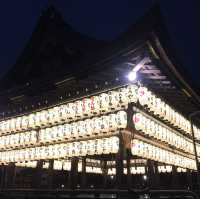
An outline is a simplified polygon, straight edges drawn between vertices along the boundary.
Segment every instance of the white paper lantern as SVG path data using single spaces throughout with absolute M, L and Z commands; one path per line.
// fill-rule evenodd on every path
M 27 116 L 23 116 L 22 119 L 22 125 L 21 126 L 23 130 L 26 130 L 28 127 L 28 117 Z
M 61 105 L 59 109 L 59 116 L 61 121 L 67 121 L 68 120 L 67 117 L 68 116 L 67 113 L 67 105 Z
M 46 110 L 43 110 L 39 112 L 41 113 L 37 116 L 39 116 L 39 121 L 37 121 L 41 124 L 39 125 L 43 127 L 48 125 L 48 121 L 47 123 L 48 119 L 47 121 L 48 113 Z
M 139 103 L 143 106 L 150 104 L 149 103 L 149 94 L 150 94 L 147 88 L 145 87 L 139 87 L 138 92 L 138 97 Z
M 131 96 L 128 96 L 131 94 L 127 91 L 129 91 L 128 88 L 124 87 L 122 89 L 121 87 L 118 91 L 119 95 L 119 106 L 125 108 L 127 108 L 129 102 L 131 102 Z
M 74 103 L 68 103 L 67 106 L 67 117 L 69 121 L 74 120 L 76 115 L 76 104 Z
M 64 124 L 63 129 L 64 138 L 66 139 L 70 139 L 71 137 L 72 129 L 70 124 Z
M 119 111 L 117 114 L 117 124 L 119 129 L 126 128 L 127 124 L 127 113 L 124 111 Z
M 104 113 L 109 111 L 109 95 L 107 93 L 103 93 L 99 95 L 100 103 L 100 110 L 103 114 Z
M 120 101 L 119 92 L 115 91 L 110 91 L 108 92 L 109 100 L 109 108 L 112 110 L 117 110 L 118 109 L 120 104 L 119 105 Z
M 101 131 L 101 118 L 98 117 L 94 117 L 92 120 L 94 125 L 93 128 L 93 132 L 91 133 L 95 134 L 99 134 Z
M 108 116 L 102 116 L 101 119 L 101 132 L 104 133 L 108 133 L 109 129 L 110 131 L 109 126 L 109 121 L 110 117 Z
M 92 115 L 91 106 L 91 99 L 89 98 L 84 98 L 82 101 L 82 112 L 84 116 L 91 116 Z
M 77 118 L 81 118 L 83 115 L 83 105 L 82 100 L 79 100 L 75 102 L 75 108 L 76 106 L 75 111 L 76 109 L 75 115 Z
M 117 119 L 116 114 L 110 114 L 108 115 L 109 119 L 109 131 L 113 132 L 117 130 Z
M 77 123 L 78 135 L 79 137 L 83 137 L 87 134 L 86 133 L 85 121 L 79 121 Z
M 34 113 L 32 115 L 31 113 L 28 117 L 28 127 L 31 128 L 35 128 L 36 127 L 35 124 L 35 117 L 36 117 Z
M 92 119 L 86 119 L 85 122 L 86 135 L 90 136 L 91 135 L 92 135 L 94 128 L 94 123 Z
M 74 123 L 71 123 L 71 134 L 72 138 L 77 138 L 78 136 L 78 127 L 76 122 L 72 122 Z
M 100 114 L 100 97 L 98 96 L 93 96 L 90 98 L 91 102 L 91 111 L 93 115 L 97 115 Z
M 136 103 L 138 99 L 138 87 L 135 85 L 131 85 L 127 86 L 126 90 L 127 88 L 127 93 L 129 101 L 130 102 Z
M 16 118 L 12 118 L 10 121 L 10 128 L 11 132 L 15 132 L 16 130 Z

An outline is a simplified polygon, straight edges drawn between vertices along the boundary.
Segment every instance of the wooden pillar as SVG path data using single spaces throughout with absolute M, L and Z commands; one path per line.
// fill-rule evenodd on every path
M 83 157 L 82 160 L 82 167 L 81 180 L 81 188 L 86 188 L 86 157 Z
M 155 185 L 154 185 L 156 189 L 159 189 L 160 187 L 160 180 L 158 168 L 158 162 L 155 162 L 154 160 L 154 166 L 155 180 Z
M 78 159 L 77 157 L 73 157 L 71 160 L 71 165 L 70 180 L 70 187 L 71 189 L 75 189 L 77 185 L 78 179 Z
M 126 155 L 127 159 L 126 157 L 127 165 L 127 187 L 130 188 L 131 188 L 132 181 L 131 183 L 132 179 L 131 178 L 131 166 L 130 162 L 131 152 L 128 148 L 126 151 L 126 153 L 127 157 Z
M 42 174 L 43 161 L 42 160 L 38 160 L 40 161 L 37 161 L 37 167 L 36 165 L 35 175 L 33 177 L 33 184 L 35 188 L 40 188 L 41 184 Z
M 4 184 L 5 189 L 6 188 L 8 188 L 12 187 L 15 179 L 15 164 L 13 163 L 9 163 L 5 168 Z
M 118 189 L 122 188 L 123 182 L 122 183 L 123 177 L 123 159 L 124 147 L 121 133 L 120 131 L 119 140 L 119 150 L 117 154 L 116 155 L 116 185 L 115 185 Z
M 172 167 L 172 171 L 171 184 L 172 188 L 177 189 L 179 186 L 179 184 L 177 172 L 177 167 L 173 165 Z
M 191 188 L 192 190 L 194 186 L 192 178 L 191 172 L 188 168 L 186 173 L 187 177 L 187 188 L 191 190 Z
M 0 187 L 1 189 L 4 188 L 5 184 L 5 178 L 6 166 L 5 165 L 1 165 L 1 180 Z
M 48 177 L 48 187 L 49 189 L 53 188 L 53 178 L 54 172 L 53 168 L 54 164 L 54 160 L 49 160 L 49 164 Z
M 108 171 L 107 166 L 107 161 L 103 160 L 101 161 L 102 167 L 102 171 L 103 183 L 102 181 L 103 188 L 106 188 L 107 186 L 107 175 Z
M 155 177 L 154 162 L 151 160 L 147 160 L 147 175 L 148 185 L 150 188 L 154 188 L 155 186 Z

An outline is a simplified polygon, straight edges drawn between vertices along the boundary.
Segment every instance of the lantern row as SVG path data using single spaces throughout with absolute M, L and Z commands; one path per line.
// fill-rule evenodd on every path
M 60 141 L 72 141 L 77 139 L 84 138 L 90 139 L 96 136 L 104 136 L 107 134 L 112 134 L 112 132 L 116 132 L 118 129 L 122 129 L 126 128 L 127 124 L 127 113 L 124 111 L 119 111 L 115 113 L 99 117 L 95 117 L 91 119 L 87 119 L 82 121 L 75 122 L 68 124 L 64 124 L 56 126 L 49 128 L 40 129 L 38 133 L 34 130 L 26 132 L 13 134 L 5 136 L 0 137 L 0 150 L 4 150 L 8 149 L 15 148 L 40 145 L 47 143 L 54 143 Z
M 133 139 L 132 141 L 132 145 L 131 150 L 132 154 L 137 156 L 145 158 L 154 160 L 159 162 L 164 163 L 171 165 L 174 165 L 180 167 L 196 170 L 196 165 L 194 159 L 191 159 L 187 157 L 177 154 L 167 150 L 161 148 L 142 141 L 137 139 Z
M 114 114 L 105 115 L 100 117 L 95 117 L 91 119 L 87 119 L 82 121 L 75 122 L 68 124 L 61 125 L 52 127 L 52 128 L 41 129 L 39 132 L 39 142 L 43 143 L 50 142 L 67 139 L 73 139 L 88 138 L 92 136 L 105 135 L 109 133 L 110 132 L 115 132 L 119 129 L 123 129 L 126 128 L 127 124 L 127 113 L 124 111 L 120 111 Z
M 138 99 L 140 104 L 145 107 L 151 112 L 167 122 L 168 122 L 172 125 L 180 130 L 184 131 L 184 133 L 189 134 L 191 134 L 191 126 L 189 120 L 188 120 L 179 113 L 158 97 L 145 87 L 140 87 L 138 90 Z M 198 139 L 200 139 L 200 129 L 198 128 L 194 125 L 194 129 L 195 137 Z
M 53 170 L 60 170 L 71 171 L 71 161 L 69 160 L 54 160 Z M 37 161 L 32 161 L 28 162 L 21 162 L 15 163 L 15 166 L 19 167 L 36 168 L 37 164 Z M 146 173 L 145 168 L 145 166 L 133 166 L 135 167 L 130 167 L 130 173 L 133 174 L 144 174 Z M 90 166 L 86 166 L 86 173 L 94 173 L 101 174 L 103 173 L 101 168 L 99 167 Z M 168 165 L 163 166 L 163 165 L 159 166 L 158 167 L 158 172 L 161 173 L 171 173 L 172 171 L 172 166 Z M 110 175 L 115 175 L 116 173 L 116 169 L 114 168 L 108 168 L 107 172 L 109 176 Z M 187 172 L 187 170 L 185 168 L 177 167 L 177 169 L 176 169 L 178 173 L 183 172 Z M 78 172 L 82 172 L 82 162 L 79 162 L 78 165 Z M 45 169 L 49 169 L 49 163 L 47 162 L 44 163 L 42 168 Z M 124 168 L 124 174 L 127 174 L 127 168 Z
M 175 131 L 169 128 L 167 128 L 161 125 L 157 122 L 145 116 L 145 115 L 141 113 L 137 113 L 133 115 L 133 122 L 136 130 L 139 131 L 140 131 L 149 136 L 166 143 L 177 148 L 189 153 L 194 154 L 193 146 L 192 141 L 186 138 L 182 135 L 178 135 Z M 200 147 L 198 144 L 197 147 L 199 148 L 198 152 L 200 149 Z
M 119 138 L 114 136 L 112 137 L 99 139 L 84 141 L 68 143 L 63 144 L 59 144 L 44 146 L 40 147 L 30 148 L 0 152 L 0 162 L 3 163 L 17 162 L 30 161 L 46 159 L 56 159 L 63 158 L 80 156 L 93 155 L 98 154 L 96 155 L 104 154 L 117 153 L 119 148 Z
M 19 117 L 14 118 L 4 121 L 0 122 L 0 134 L 6 134 L 14 132 L 22 131 L 30 129 L 34 129 L 47 127 L 63 123 L 70 122 L 86 118 L 111 112 L 127 107 L 128 103 L 137 101 L 137 85 L 130 85 L 125 87 L 105 93 L 101 93 L 100 95 L 93 96 L 89 98 L 85 98 L 76 101 L 61 105 L 45 110 L 40 111 Z

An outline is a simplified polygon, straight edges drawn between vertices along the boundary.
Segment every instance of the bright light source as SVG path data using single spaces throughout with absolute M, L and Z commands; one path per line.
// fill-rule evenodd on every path
M 143 175 L 143 178 L 146 182 L 147 178 L 147 175 Z
M 137 77 L 137 73 L 135 71 L 131 71 L 130 73 L 129 71 L 128 77 L 129 81 L 134 81 Z

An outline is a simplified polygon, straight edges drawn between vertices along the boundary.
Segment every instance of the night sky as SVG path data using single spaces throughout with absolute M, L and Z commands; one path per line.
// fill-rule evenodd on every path
M 123 32 L 125 31 L 152 6 L 155 1 L 151 0 L 70 0 L 57 0 L 51 1 L 62 14 L 66 22 L 70 24 L 75 30 L 102 40 L 113 40 Z M 164 0 L 159 2 L 169 33 L 180 60 L 181 60 L 186 71 L 188 71 L 191 77 L 198 87 L 200 88 L 200 79 L 199 75 L 200 71 L 199 61 L 200 55 L 200 6 L 198 5 L 198 1 L 181 0 L 165 1 Z M 1 1 L 0 12 L 0 24 L 1 28 L 0 39 L 0 77 L 13 65 L 25 46 L 31 35 L 31 34 L 35 27 L 40 14 L 48 5 L 48 0 L 20 0 L 16 1 L 10 0 Z

